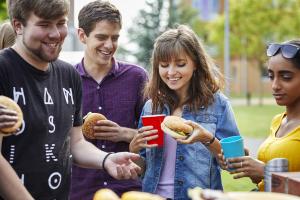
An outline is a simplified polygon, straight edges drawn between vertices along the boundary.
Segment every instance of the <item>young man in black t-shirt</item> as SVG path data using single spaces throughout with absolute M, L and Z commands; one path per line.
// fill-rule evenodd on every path
M 35 0 L 30 3 L 26 0 L 15 0 L 10 9 L 12 24 L 17 35 L 16 42 L 13 47 L 0 52 L 0 95 L 8 96 L 18 103 L 24 113 L 24 120 L 21 128 L 14 136 L 4 137 L 0 136 L 0 146 L 2 142 L 2 154 L 11 165 L 31 195 L 36 199 L 68 199 L 70 182 L 70 166 L 72 160 L 77 164 L 84 167 L 99 169 L 105 168 L 110 175 L 118 179 L 136 178 L 140 169 L 130 159 L 138 159 L 138 154 L 122 153 L 108 154 L 100 150 L 84 139 L 81 132 L 82 119 L 81 112 L 81 81 L 78 74 L 71 65 L 57 59 L 67 32 L 67 16 L 69 9 L 69 0 L 56 0 L 52 1 L 42 0 Z M 0 129 L 15 123 L 16 114 L 0 105 Z M 3 198 L 22 199 L 32 199 L 15 193 L 13 188 L 0 188 L 0 194 Z M 7 182 L 19 186 L 18 179 L 14 176 L 7 180 L 1 178 L 0 184 Z M 8 166 L 3 170 L 11 170 Z M 102 161 L 107 157 L 105 163 Z

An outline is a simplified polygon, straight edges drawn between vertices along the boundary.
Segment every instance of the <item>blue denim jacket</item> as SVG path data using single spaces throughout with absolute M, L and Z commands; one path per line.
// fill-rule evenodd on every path
M 216 160 L 207 148 L 202 143 L 198 142 L 193 144 L 177 144 L 175 168 L 174 193 L 174 200 L 179 200 L 188 199 L 187 194 L 187 189 L 196 187 L 216 189 L 223 189 L 221 181 L 220 169 Z M 214 103 L 206 108 L 202 107 L 195 113 L 190 111 L 189 107 L 184 105 L 182 116 L 183 118 L 197 122 L 213 134 L 219 139 L 239 134 L 233 112 L 227 97 L 224 96 L 220 91 L 214 94 Z M 164 148 L 153 148 L 149 149 L 143 149 L 140 154 L 146 159 L 146 170 L 143 179 L 143 191 L 153 193 L 155 193 L 158 184 L 163 162 L 163 154 Z M 142 115 L 151 115 L 152 111 L 151 109 L 152 103 L 149 99 L 144 106 L 142 113 Z M 166 104 L 163 110 L 163 114 L 170 115 L 170 109 Z M 140 119 L 139 127 L 142 126 Z

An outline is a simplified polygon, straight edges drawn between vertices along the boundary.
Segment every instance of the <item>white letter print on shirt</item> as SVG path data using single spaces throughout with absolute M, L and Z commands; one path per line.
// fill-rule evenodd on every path
M 48 144 L 45 144 L 46 161 L 46 162 L 50 162 L 51 159 L 56 162 L 58 161 L 58 160 L 53 153 L 53 149 L 55 148 L 55 144 L 51 144 L 50 148 Z
M 9 162 L 11 165 L 14 161 L 15 149 L 15 145 L 11 145 L 10 148 Z
M 66 103 L 69 104 L 69 100 L 68 96 L 72 97 L 71 98 L 72 106 L 74 103 L 72 91 L 72 88 L 69 88 L 69 92 L 67 89 L 63 88 L 63 92 L 65 97 Z
M 50 188 L 54 190 L 57 189 L 60 185 L 62 177 L 60 173 L 59 172 L 55 172 L 51 174 L 48 179 L 48 184 Z
M 21 91 L 16 91 L 16 89 L 17 88 L 13 87 L 13 97 L 15 102 L 18 103 L 19 99 L 20 95 L 21 96 L 23 101 L 23 105 L 26 105 L 26 102 L 23 88 L 20 88 Z
M 48 121 L 52 128 L 53 129 L 49 130 L 49 133 L 54 133 L 55 131 L 55 125 L 53 121 L 55 121 L 53 119 L 55 118 L 53 116 L 49 116 Z
M 44 93 L 44 102 L 46 105 L 49 104 L 53 104 L 53 101 L 51 95 L 49 93 L 47 88 L 45 88 Z
M 16 87 L 13 87 L 13 97 L 15 102 L 18 103 L 19 99 L 20 95 L 22 97 L 23 105 L 26 105 L 26 102 L 23 88 L 20 88 L 20 91 L 16 91 Z M 19 134 L 23 133 L 23 132 L 25 128 L 25 121 L 23 120 L 21 128 L 16 134 L 15 132 L 15 135 L 19 135 Z M 21 102 L 19 103 L 20 105 L 21 103 Z

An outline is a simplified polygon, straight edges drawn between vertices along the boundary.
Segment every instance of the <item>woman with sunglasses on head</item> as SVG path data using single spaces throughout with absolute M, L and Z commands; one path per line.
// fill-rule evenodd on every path
M 257 184 L 260 191 L 264 191 L 263 177 L 264 179 L 264 167 L 266 163 L 274 158 L 286 158 L 289 162 L 289 171 L 300 171 L 300 100 L 300 48 L 300 40 L 292 40 L 281 44 L 270 44 L 267 49 L 267 55 L 269 58 L 267 65 L 268 65 L 268 75 L 270 79 L 272 88 L 272 93 L 278 105 L 287 107 L 284 113 L 276 115 L 271 122 L 270 133 L 269 137 L 265 140 L 259 148 L 258 155 L 258 159 L 254 159 L 248 156 L 241 157 L 227 160 L 227 163 L 233 163 L 226 166 L 224 162 L 220 162 L 223 169 L 234 168 L 236 169 L 229 172 L 235 174 L 234 178 L 250 177 L 253 182 Z M 219 159 L 224 161 L 222 156 L 223 155 L 219 155 Z

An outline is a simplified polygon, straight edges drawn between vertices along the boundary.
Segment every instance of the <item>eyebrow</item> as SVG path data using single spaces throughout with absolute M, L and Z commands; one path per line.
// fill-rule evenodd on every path
M 279 71 L 279 74 L 294 73 L 293 71 L 292 71 L 283 70 Z
M 180 59 L 175 59 L 175 61 L 186 61 L 188 59 L 182 58 L 178 58 Z
M 53 23 L 53 20 L 45 19 L 40 19 L 42 20 L 38 20 L 36 23 L 36 24 L 41 23 Z M 62 20 L 58 20 L 58 23 L 64 22 L 65 23 L 69 20 L 65 19 L 60 19 Z
M 295 73 L 294 72 L 289 70 L 281 70 L 277 73 L 282 74 L 291 73 Z M 268 72 L 270 72 L 274 73 L 274 71 L 270 69 L 268 69 Z
M 95 34 L 95 37 L 101 37 L 106 36 L 104 37 L 109 37 L 109 35 L 107 34 L 97 33 L 99 34 Z M 112 37 L 118 37 L 121 35 L 117 34 L 116 35 L 112 35 Z

